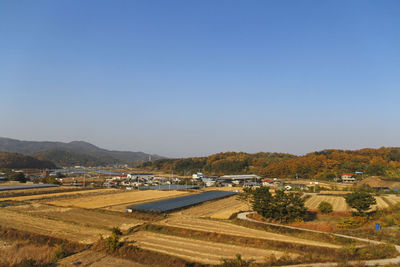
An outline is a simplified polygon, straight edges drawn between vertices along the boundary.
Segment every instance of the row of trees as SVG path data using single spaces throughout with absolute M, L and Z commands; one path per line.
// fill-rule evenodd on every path
M 307 216 L 307 209 L 305 206 L 304 199 L 302 198 L 300 193 L 286 193 L 282 190 L 277 190 L 274 195 L 271 194 L 268 187 L 260 187 L 258 188 L 244 188 L 244 192 L 240 194 L 239 198 L 248 202 L 252 207 L 252 209 L 265 218 L 283 223 L 287 223 L 295 221 L 303 221 Z M 361 190 L 346 195 L 345 198 L 348 205 L 357 210 L 357 215 L 365 215 L 365 212 L 369 210 L 372 205 L 376 204 L 375 198 L 368 192 Z M 332 205 L 327 202 L 321 202 L 318 208 L 322 213 L 328 213 L 332 212 Z
M 326 150 L 310 153 L 303 156 L 298 156 L 281 153 L 261 153 L 251 154 L 240 152 L 238 153 L 234 152 L 220 153 L 206 157 L 175 159 L 163 159 L 145 163 L 139 167 L 148 169 L 169 172 L 173 171 L 178 174 L 185 175 L 200 171 L 210 175 L 232 174 L 245 173 L 253 173 L 267 177 L 292 177 L 309 178 L 314 177 L 328 180 L 340 176 L 340 173 L 360 171 L 367 175 L 389 176 L 394 177 L 400 177 L 400 148 L 387 148 L 383 147 L 378 149 L 346 150 Z

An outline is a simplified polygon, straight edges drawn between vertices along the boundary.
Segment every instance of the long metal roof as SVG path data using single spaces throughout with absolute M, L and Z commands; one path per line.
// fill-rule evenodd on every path
M 157 213 L 167 212 L 187 207 L 207 201 L 226 197 L 231 196 L 237 194 L 236 192 L 222 191 L 210 191 L 204 193 L 181 197 L 159 201 L 149 203 L 140 205 L 131 206 L 126 209 L 128 212 L 132 210 L 152 212 L 159 212 Z

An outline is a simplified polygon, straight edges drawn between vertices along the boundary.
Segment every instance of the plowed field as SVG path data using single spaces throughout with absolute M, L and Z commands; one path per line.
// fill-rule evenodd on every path
M 294 243 L 328 247 L 339 248 L 339 246 L 332 244 L 312 240 L 308 240 L 264 231 L 252 229 L 240 226 L 230 223 L 223 222 L 204 219 L 187 217 L 179 216 L 175 216 L 158 223 L 159 224 L 183 228 L 196 230 L 208 232 L 212 232 L 230 235 L 248 237 L 261 239 L 274 240 L 285 242 L 289 242 Z
M 259 262 L 265 261 L 265 258 L 273 254 L 278 258 L 283 255 L 284 252 L 231 245 L 205 241 L 195 240 L 187 238 L 166 235 L 147 232 L 139 232 L 130 237 L 133 240 L 137 242 L 136 244 L 143 248 L 180 257 L 186 259 L 207 264 L 220 264 L 222 258 L 229 259 L 234 258 L 236 254 L 240 253 L 244 259 L 253 259 Z M 291 256 L 296 256 L 295 254 L 291 254 Z

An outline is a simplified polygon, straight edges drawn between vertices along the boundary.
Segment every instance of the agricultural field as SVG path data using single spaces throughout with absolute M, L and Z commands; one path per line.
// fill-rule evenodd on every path
M 318 205 L 323 201 L 325 201 L 333 205 L 333 211 L 338 212 L 349 212 L 352 210 L 351 209 L 347 204 L 344 197 L 336 196 L 319 195 L 315 195 L 310 198 L 306 200 L 305 205 L 307 208 L 314 211 L 318 209 Z M 375 197 L 377 204 L 371 206 L 371 210 L 377 209 L 375 208 L 382 209 L 389 208 L 389 204 L 384 199 L 388 199 L 388 197 L 386 196 L 377 196 L 379 197 Z M 392 200 L 389 199 L 389 201 L 396 201 L 396 199 L 392 197 Z M 400 197 L 398 200 L 399 200 L 400 203 Z
M 138 232 L 128 238 L 135 240 L 136 244 L 143 248 L 155 251 L 172 255 L 186 259 L 190 261 L 194 261 L 206 264 L 220 264 L 222 258 L 234 258 L 239 251 L 243 258 L 248 260 L 253 259 L 257 262 L 264 262 L 266 258 L 274 254 L 277 258 L 281 257 L 284 253 L 280 251 L 269 250 L 254 248 L 232 245 L 220 243 L 196 240 L 174 236 L 160 234 L 147 232 Z M 289 254 L 292 256 L 298 256 L 295 254 Z
M 191 207 L 171 214 L 174 215 L 179 215 L 197 217 L 207 217 L 217 219 L 229 219 L 232 215 L 232 214 L 236 213 L 240 211 L 246 211 L 250 209 L 247 204 L 237 199 L 237 195 L 229 197 L 213 201 L 209 201 L 202 204 Z
M 372 210 L 374 210 L 378 208 L 379 209 L 385 209 L 390 207 L 388 203 L 383 199 L 387 197 L 382 197 L 378 196 L 380 197 L 375 197 L 376 200 L 376 204 L 371 207 Z
M 61 192 L 54 190 L 54 193 L 39 194 L 33 195 L 16 196 L 12 197 L 5 197 L 0 200 L 13 200 L 18 201 L 33 200 L 51 198 L 68 196 L 68 197 L 72 196 L 87 195 L 93 195 L 110 193 L 114 193 L 118 191 L 117 189 L 94 189 L 92 190 L 77 190 L 66 192 Z
M 144 267 L 146 266 L 135 262 L 114 257 L 110 256 L 105 253 L 98 252 L 91 250 L 85 250 L 85 251 L 75 254 L 65 258 L 58 262 L 58 266 L 66 267 L 73 266 L 81 266 L 102 267 L 106 266 L 121 267 Z
M 33 203 L 31 204 L 18 206 L 8 207 L 7 210 L 14 211 L 26 215 L 39 218 L 43 218 L 51 220 L 59 221 L 76 225 L 100 229 L 106 230 L 114 227 L 118 227 L 124 231 L 143 223 L 143 221 L 133 218 L 120 216 L 112 214 L 108 214 L 96 211 L 77 208 L 52 206 L 38 203 Z
M 389 195 L 385 196 L 385 200 L 386 198 L 392 205 L 396 205 L 396 204 L 400 203 L 400 196 L 396 195 Z
M 112 206 L 116 206 L 115 210 L 125 211 L 125 208 L 130 205 L 148 201 L 149 202 L 162 199 L 163 198 L 168 198 L 186 195 L 189 192 L 185 191 L 177 191 L 173 190 L 169 191 L 157 190 L 145 190 L 141 191 L 130 191 L 118 193 L 95 196 L 83 196 L 75 198 L 50 201 L 46 203 L 49 204 L 64 207 L 76 207 L 88 209 L 107 208 L 111 208 Z
M 0 198 L 10 197 L 21 196 L 30 195 L 45 194 L 49 194 L 63 192 L 75 192 L 83 190 L 88 190 L 81 187 L 67 186 L 61 186 L 57 187 L 38 188 L 26 189 L 20 189 L 12 190 L 0 191 Z M 1 184 L 2 187 L 5 184 Z M 20 185 L 25 185 L 23 184 L 17 184 Z
M 252 229 L 230 223 L 226 222 L 191 217 L 177 216 L 170 217 L 157 223 L 157 224 L 170 226 L 195 230 L 207 232 L 213 232 L 223 234 L 253 238 L 271 240 L 294 243 L 326 247 L 334 248 L 338 248 L 339 246 L 332 244 L 324 242 L 303 239 L 286 235 Z
M 342 212 L 350 211 L 350 206 L 349 208 L 347 204 L 344 197 L 334 196 L 319 195 L 315 195 L 310 198 L 306 200 L 305 205 L 308 209 L 312 210 L 316 210 L 318 209 L 318 205 L 323 201 L 325 201 L 331 204 L 333 208 L 333 211 Z
M 109 235 L 110 231 L 81 225 L 77 225 L 73 223 L 33 216 L 6 208 L 2 208 L 0 214 L 0 226 L 7 228 L 13 228 L 19 230 L 28 231 L 39 234 L 53 236 L 59 238 L 86 244 L 90 244 L 97 240 L 100 234 L 107 236 Z

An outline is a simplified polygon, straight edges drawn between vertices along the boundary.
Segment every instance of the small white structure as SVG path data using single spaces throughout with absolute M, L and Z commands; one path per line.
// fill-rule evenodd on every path
M 225 176 L 221 176 L 220 179 L 229 180 L 246 180 L 259 179 L 260 177 L 256 175 L 223 175 Z
M 192 175 L 192 179 L 196 180 L 205 178 L 205 175 L 202 173 L 198 172 L 198 173 Z
M 341 177 L 343 182 L 355 182 L 355 179 L 353 174 L 351 173 L 343 173 Z

